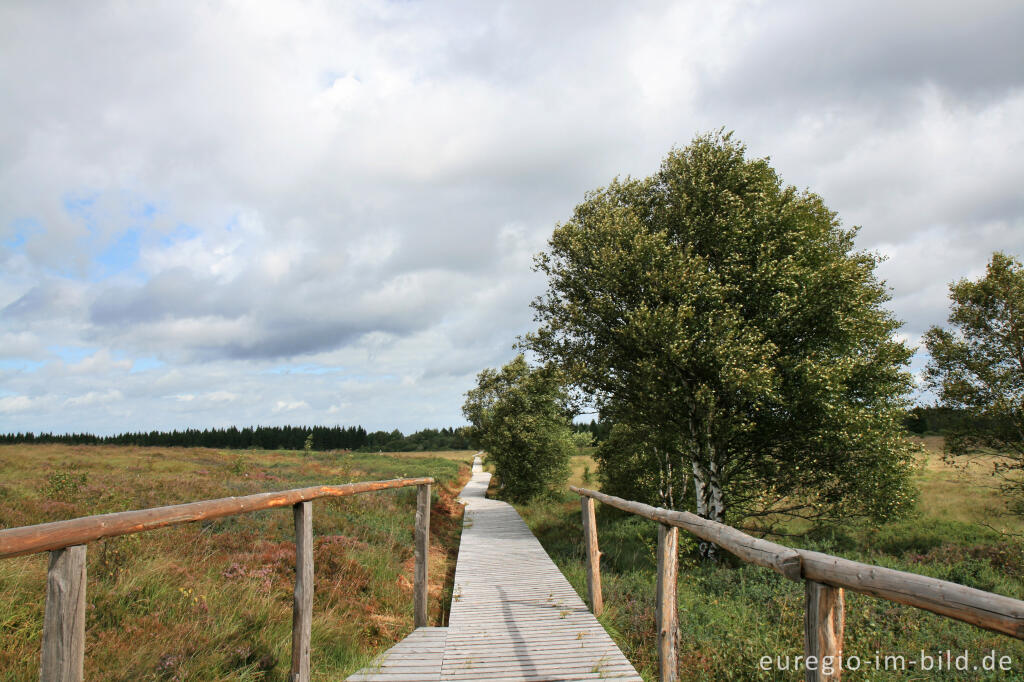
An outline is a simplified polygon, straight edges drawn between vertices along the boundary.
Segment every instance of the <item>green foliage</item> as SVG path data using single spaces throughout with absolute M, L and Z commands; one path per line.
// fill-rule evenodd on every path
M 367 443 L 358 449 L 362 451 L 369 452 L 383 451 L 388 452 L 410 452 L 456 450 L 466 450 L 472 447 L 470 440 L 468 427 L 448 427 L 440 429 L 427 428 L 405 436 L 401 431 L 396 429 L 390 432 L 382 431 L 371 432 L 367 436 Z
M 66 501 L 75 497 L 87 483 L 88 477 L 86 473 L 70 468 L 54 471 L 47 475 L 45 484 L 42 489 L 42 493 L 47 497 L 57 500 Z
M 925 375 L 929 387 L 936 391 L 945 407 L 961 411 L 965 417 L 947 434 L 947 449 L 953 457 L 976 455 L 980 447 L 994 451 L 993 472 L 1001 481 L 1010 511 L 1024 515 L 1024 267 L 1016 258 L 996 252 L 988 265 L 985 276 L 976 281 L 963 279 L 950 285 L 951 311 L 949 318 L 952 330 L 934 327 L 925 334 L 925 342 L 931 356 Z
M 965 411 L 941 406 L 924 406 L 918 405 L 908 410 L 903 420 L 904 427 L 910 432 L 918 435 L 931 434 L 945 434 L 959 427 L 968 425 L 970 421 L 969 415 Z
M 227 468 L 232 475 L 240 477 L 246 475 L 249 464 L 246 459 L 240 454 L 233 458 Z
M 313 434 L 309 433 L 305 440 L 303 445 L 303 449 L 307 454 L 312 452 L 314 443 Z
M 695 681 L 799 679 L 793 671 L 758 674 L 758 660 L 764 655 L 793 657 L 803 653 L 804 586 L 766 569 L 731 559 L 718 563 L 699 562 L 689 534 L 680 530 L 681 546 L 677 595 L 680 618 L 679 680 Z M 839 555 L 858 561 L 931 576 L 1017 598 L 1024 596 L 1024 552 L 1018 543 L 975 523 L 956 523 L 930 517 L 919 517 L 882 524 L 849 524 L 804 538 L 788 538 L 784 544 Z M 598 521 L 605 611 L 600 620 L 645 679 L 657 679 L 657 634 L 655 618 L 657 524 L 636 516 L 599 507 Z M 1024 655 L 1024 642 L 893 602 L 847 591 L 844 653 L 872 661 L 877 650 L 916 659 L 920 651 L 967 650 L 977 659 L 992 648 L 1017 660 Z M 532 530 L 581 597 L 587 593 L 578 497 L 568 495 L 564 500 L 518 508 Z M 978 671 L 957 677 L 946 671 L 923 672 L 912 668 L 898 673 L 885 672 L 859 677 L 850 672 L 849 679 L 1019 679 L 1005 673 L 984 678 Z
M 592 419 L 589 423 L 583 423 L 573 422 L 571 426 L 575 433 L 590 433 L 595 443 L 599 443 L 607 439 L 610 433 L 612 425 L 609 421 L 596 421 Z
M 473 426 L 473 436 L 492 461 L 504 495 L 515 501 L 527 500 L 564 485 L 569 473 L 569 461 L 576 447 L 569 424 L 571 416 L 567 408 L 568 399 L 559 374 L 548 367 L 530 368 L 522 354 L 499 370 L 487 369 L 479 374 L 477 387 L 467 392 L 463 413 Z
M 601 489 L 609 494 L 658 506 L 673 508 L 684 508 L 687 500 L 693 501 L 693 494 L 688 485 L 690 471 L 678 462 L 675 457 L 646 432 L 623 422 L 613 426 L 608 438 L 599 445 L 594 454 L 594 459 L 598 462 Z
M 574 447 L 578 450 L 584 450 L 594 445 L 594 436 L 590 432 L 584 431 L 571 431 L 571 437 Z
M 644 434 L 645 447 L 622 454 L 634 461 L 615 464 L 611 448 L 602 457 L 609 481 L 649 466 L 655 452 L 670 453 L 676 476 L 691 468 L 701 494 L 695 499 L 698 512 L 712 518 L 789 515 L 810 518 L 862 515 L 882 517 L 907 511 L 914 501 L 909 476 L 914 457 L 900 424 L 912 380 L 904 368 L 912 352 L 894 337 L 899 324 L 883 306 L 890 296 L 875 274 L 878 256 L 853 250 L 855 229 L 845 229 L 817 195 L 785 186 L 765 159 L 745 159 L 745 148 L 725 134 L 700 136 L 687 148 L 670 152 L 656 175 L 642 180 L 626 178 L 589 194 L 569 221 L 557 227 L 535 266 L 548 277 L 548 292 L 532 303 L 542 327 L 523 342 L 545 361 L 558 363 L 573 384 L 593 398 L 602 418 Z

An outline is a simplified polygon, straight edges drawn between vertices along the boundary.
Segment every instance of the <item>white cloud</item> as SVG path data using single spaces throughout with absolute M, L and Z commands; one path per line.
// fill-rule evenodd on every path
M 111 389 L 103 392 L 91 391 L 83 395 L 72 397 L 64 401 L 64 407 L 82 407 L 96 405 L 101 405 L 123 400 L 123 395 L 119 390 Z
M 273 412 L 289 412 L 303 409 L 307 409 L 311 406 L 305 401 L 284 401 L 278 400 L 274 405 Z
M 4 392 L 0 430 L 112 430 L 343 419 L 375 428 L 415 428 L 461 422 L 459 406 L 477 371 L 509 359 L 514 338 L 532 327 L 529 302 L 545 285 L 529 265 L 551 231 L 585 195 L 618 174 L 649 175 L 672 145 L 685 145 L 695 133 L 727 126 L 757 155 L 769 155 L 785 181 L 819 192 L 847 225 L 863 225 L 857 245 L 890 254 L 879 271 L 893 289 L 892 306 L 910 340 L 945 318 L 947 282 L 978 273 L 993 249 L 1024 254 L 1024 148 L 1023 10 L 1015 2 L 956 5 L 786 2 L 518 3 L 292 3 L 268 0 L 260 3 L 95 5 L 8 2 L 0 6 L 0 66 L 5 105 L 0 110 L 0 369 Z M 53 359 L 54 346 L 99 349 L 75 363 Z M 343 369 L 331 374 L 272 372 L 278 366 L 316 364 Z
M 11 413 L 24 412 L 36 406 L 38 402 L 26 396 L 20 395 L 14 396 L 4 396 L 0 397 L 0 413 Z

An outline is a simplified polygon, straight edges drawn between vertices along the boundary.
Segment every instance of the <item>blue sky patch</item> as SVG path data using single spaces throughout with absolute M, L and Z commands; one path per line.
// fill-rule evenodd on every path
M 146 357 L 134 360 L 130 373 L 137 373 L 159 368 L 164 367 L 166 363 L 152 357 Z
M 35 361 L 22 358 L 9 358 L 5 359 L 0 359 L 0 371 L 15 371 L 29 373 L 35 372 L 45 365 L 45 361 Z
M 12 225 L 14 231 L 13 235 L 2 244 L 9 249 L 14 250 L 21 251 L 30 237 L 37 235 L 43 234 L 45 231 L 40 223 L 37 219 L 29 217 L 26 217 L 13 220 Z
M 183 223 L 179 223 L 171 233 L 162 236 L 159 240 L 159 245 L 163 247 L 170 247 L 183 242 L 191 240 L 199 236 L 200 232 L 195 228 L 190 225 Z
M 95 353 L 98 349 L 94 348 L 75 346 L 66 346 L 53 345 L 46 347 L 49 351 L 57 356 L 67 364 L 76 364 Z
M 99 194 L 95 192 L 91 193 L 83 193 L 77 194 L 69 194 L 64 197 L 63 203 L 65 210 L 69 215 L 82 218 L 88 221 L 92 219 L 92 214 L 91 209 L 95 204 Z
M 139 259 L 140 229 L 130 229 L 121 234 L 115 241 L 98 255 L 94 260 L 100 266 L 99 279 L 122 273 L 132 268 Z

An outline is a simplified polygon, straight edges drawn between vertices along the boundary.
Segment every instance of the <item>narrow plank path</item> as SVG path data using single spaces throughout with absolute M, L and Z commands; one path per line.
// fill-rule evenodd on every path
M 421 628 L 380 657 L 375 664 L 348 679 L 378 682 L 503 680 L 532 682 L 610 679 L 641 681 L 637 673 L 549 557 L 512 506 L 485 497 L 491 474 L 483 472 L 478 457 L 474 463 L 473 476 L 460 495 L 466 506 L 448 628 Z M 435 650 L 443 636 L 443 652 L 439 666 Z M 420 645 L 424 636 L 432 637 L 429 651 Z
M 347 678 L 350 682 L 439 682 L 446 638 L 448 628 L 440 627 L 421 627 L 376 659 L 372 665 Z

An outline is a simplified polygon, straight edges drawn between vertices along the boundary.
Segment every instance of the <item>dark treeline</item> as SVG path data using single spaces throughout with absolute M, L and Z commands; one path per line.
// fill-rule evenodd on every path
M 389 451 L 393 452 L 455 450 L 473 449 L 467 427 L 457 428 L 425 429 L 405 436 L 397 429 L 391 432 L 379 431 L 373 432 L 367 435 L 367 443 L 357 449 L 364 451 Z
M 971 416 L 967 411 L 947 407 L 935 406 L 917 406 L 908 411 L 904 419 L 904 427 L 913 434 L 947 434 L 954 431 L 975 429 L 980 426 L 988 427 L 992 425 L 979 422 L 978 418 Z
M 102 444 L 169 447 L 202 447 L 236 449 L 248 448 L 301 450 L 306 447 L 308 438 L 312 435 L 311 448 L 315 450 L 359 450 L 414 451 L 467 449 L 471 447 L 464 428 L 425 429 L 406 436 L 400 430 L 367 432 L 362 426 L 345 427 L 337 426 L 259 426 L 242 428 L 198 429 L 122 433 L 110 436 L 98 436 L 86 433 L 57 434 L 51 433 L 20 433 L 0 434 L 0 443 L 10 444 L 31 443 L 58 443 L 78 445 Z
M 589 423 L 575 422 L 571 424 L 573 432 L 578 433 L 590 433 L 594 438 L 594 443 L 596 444 L 607 440 L 613 425 L 608 421 L 596 421 L 592 419 Z
M 941 406 L 916 406 L 906 412 L 903 422 L 904 427 L 912 434 L 945 434 L 953 430 L 971 426 L 971 418 L 965 411 Z M 582 422 L 575 422 L 571 425 L 574 432 L 579 433 L 587 432 L 593 435 L 595 445 L 608 439 L 612 426 L 611 422 L 603 420 L 598 421 L 592 420 L 588 423 Z
M 98 436 L 87 433 L 0 433 L 0 444 L 34 443 L 58 443 L 79 445 L 104 444 L 175 447 L 204 447 L 234 449 L 277 449 L 300 450 L 305 448 L 307 438 L 312 434 L 312 450 L 413 451 L 463 450 L 473 447 L 466 427 L 429 428 L 406 435 L 399 430 L 367 432 L 362 426 L 263 426 L 239 428 L 234 426 L 220 429 L 192 429 L 168 431 L 129 432 L 108 436 Z M 917 406 L 908 411 L 904 420 L 905 429 L 914 434 L 934 433 L 940 434 L 965 425 L 966 415 L 958 410 L 934 406 Z M 592 434 L 595 445 L 607 439 L 612 427 L 611 422 L 592 420 L 588 422 L 575 422 L 571 425 L 574 432 Z

